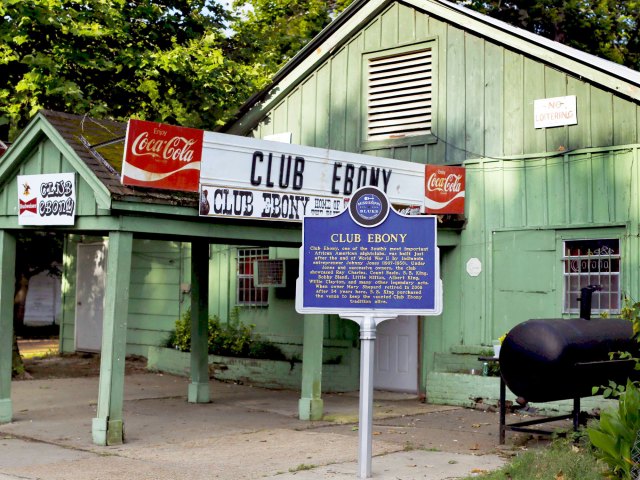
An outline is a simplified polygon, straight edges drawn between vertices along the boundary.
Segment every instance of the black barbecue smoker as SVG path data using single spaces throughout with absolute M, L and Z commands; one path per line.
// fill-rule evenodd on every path
M 634 360 L 610 360 L 610 352 L 625 352 L 638 353 L 639 345 L 633 338 L 631 321 L 619 318 L 591 318 L 591 303 L 593 292 L 601 289 L 595 284 L 581 289 L 580 306 L 580 318 L 570 319 L 532 319 L 518 325 L 509 331 L 502 344 L 499 359 L 501 376 L 500 389 L 500 444 L 504 443 L 506 430 L 524 432 L 550 434 L 550 431 L 528 428 L 533 425 L 572 417 L 574 430 L 579 427 L 580 399 L 592 395 L 592 387 L 607 384 L 610 380 L 625 384 L 628 378 L 637 376 L 634 370 L 635 364 Z M 506 425 L 506 386 L 518 397 L 518 403 L 524 405 L 528 402 L 546 402 L 569 399 L 573 399 L 573 409 L 571 414 L 514 423 Z

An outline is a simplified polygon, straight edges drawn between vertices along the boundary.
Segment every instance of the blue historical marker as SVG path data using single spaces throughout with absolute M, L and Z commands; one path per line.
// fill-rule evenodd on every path
M 303 221 L 303 242 L 300 273 L 301 288 L 298 292 L 296 309 L 303 313 L 369 313 L 374 310 L 379 313 L 436 315 L 441 311 L 441 288 L 439 274 L 439 258 L 436 240 L 436 218 L 432 216 L 403 216 L 389 208 L 389 202 L 382 192 L 371 186 L 357 191 L 351 199 L 349 209 L 334 217 L 306 217 Z
M 360 326 L 361 351 L 359 437 L 359 477 L 365 479 L 371 476 L 374 348 L 377 324 L 401 315 L 439 315 L 442 310 L 442 289 L 439 274 L 439 257 L 436 239 L 436 218 L 431 216 L 403 216 L 392 210 L 385 194 L 375 187 L 365 187 L 356 191 L 350 200 L 349 209 L 334 217 L 304 217 L 303 222 L 303 244 L 301 248 L 300 274 L 297 282 L 296 309 L 299 313 L 334 313 L 357 322 Z

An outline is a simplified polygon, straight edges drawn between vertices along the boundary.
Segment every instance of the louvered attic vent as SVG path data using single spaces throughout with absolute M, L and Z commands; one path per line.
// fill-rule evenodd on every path
M 431 134 L 432 90 L 432 61 L 431 48 L 392 56 L 369 59 L 369 67 L 367 99 L 368 116 L 367 139 L 372 141 L 399 138 L 407 136 Z

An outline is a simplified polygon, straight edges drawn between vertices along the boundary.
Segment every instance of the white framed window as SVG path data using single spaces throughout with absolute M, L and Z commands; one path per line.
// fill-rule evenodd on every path
M 564 292 L 563 313 L 579 313 L 581 289 L 590 285 L 600 285 L 601 290 L 593 292 L 592 301 L 592 313 L 620 313 L 621 290 L 620 273 L 620 244 L 619 239 L 587 239 L 585 240 L 565 240 L 563 258 Z
M 236 304 L 242 306 L 264 306 L 268 305 L 268 287 L 256 287 L 254 283 L 254 262 L 257 260 L 265 260 L 269 258 L 269 248 L 238 248 L 237 254 Z

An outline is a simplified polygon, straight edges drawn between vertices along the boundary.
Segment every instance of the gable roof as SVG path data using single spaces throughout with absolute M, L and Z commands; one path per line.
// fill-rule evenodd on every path
M 15 173 L 20 164 L 27 158 L 33 147 L 45 137 L 52 141 L 79 174 L 93 189 L 99 207 L 110 209 L 114 200 L 182 206 L 197 207 L 198 198 L 196 193 L 123 186 L 120 181 L 120 173 L 124 151 L 124 143 L 127 123 L 108 120 L 98 120 L 85 115 L 76 115 L 42 109 L 34 118 L 2 157 L 0 161 L 0 183 L 6 183 Z
M 510 49 L 520 52 L 561 70 L 637 101 L 640 100 L 640 72 L 524 30 L 446 0 L 403 0 L 399 2 L 441 19 L 445 22 L 476 33 Z M 277 72 L 268 86 L 250 98 L 239 110 L 235 118 L 222 127 L 221 131 L 238 134 L 246 134 L 262 116 L 308 74 L 351 38 L 356 32 L 396 0 L 356 0 Z

